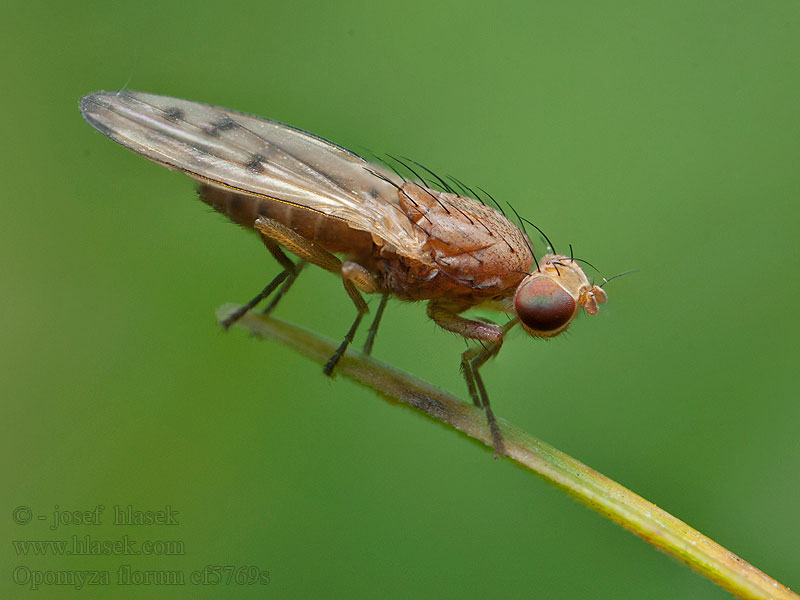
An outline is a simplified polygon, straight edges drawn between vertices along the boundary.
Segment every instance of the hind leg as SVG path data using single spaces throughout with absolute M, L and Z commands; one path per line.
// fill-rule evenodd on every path
M 365 355 L 370 355 L 371 353 L 378 327 L 390 295 L 387 293 L 383 293 L 381 300 L 372 323 L 368 331 L 367 338 L 364 345 L 363 351 Z
M 303 265 L 302 261 L 296 264 L 290 260 L 275 242 L 262 234 L 260 237 L 268 250 L 284 268 L 267 286 L 246 304 L 220 322 L 223 328 L 227 329 L 246 313 L 271 294 L 283 283 L 276 296 L 264 312 L 267 313 L 272 310 L 291 285 L 296 279 Z
M 368 313 L 368 308 L 360 293 L 359 288 L 368 293 L 373 293 L 379 291 L 376 283 L 370 272 L 355 262 L 343 262 L 333 255 L 279 222 L 262 216 L 258 218 L 255 224 L 256 229 L 264 236 L 286 248 L 303 260 L 319 266 L 324 269 L 341 275 L 345 290 L 357 309 L 356 317 L 341 343 L 324 367 L 325 374 L 330 375 L 352 341 L 364 314 Z

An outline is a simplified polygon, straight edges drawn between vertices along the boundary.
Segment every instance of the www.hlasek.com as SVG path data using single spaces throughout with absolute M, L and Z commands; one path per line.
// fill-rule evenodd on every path
M 161 555 L 165 556 L 180 555 L 186 555 L 185 544 L 182 540 L 144 540 L 140 542 L 125 535 L 115 539 L 103 539 L 88 534 L 80 536 L 73 535 L 66 539 L 52 540 L 13 540 L 12 545 L 17 556 L 91 556 L 114 555 Z

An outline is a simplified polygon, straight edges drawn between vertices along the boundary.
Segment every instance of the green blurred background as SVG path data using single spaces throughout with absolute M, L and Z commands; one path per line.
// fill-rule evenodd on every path
M 596 318 L 581 317 L 566 336 L 544 344 L 517 333 L 484 372 L 498 414 L 640 493 L 790 586 L 800 587 L 800 445 L 798 441 L 798 250 L 800 7 L 797 2 L 429 3 L 12 2 L 4 11 L 0 47 L 3 59 L 2 244 L 3 550 L 3 597 L 118 597 L 120 586 L 31 588 L 13 581 L 13 569 L 54 570 L 134 568 L 191 571 L 209 565 L 254 565 L 271 573 L 269 586 L 126 586 L 127 597 L 375 597 L 462 597 L 725 598 L 728 594 L 509 462 L 492 460 L 490 451 L 407 410 L 393 407 L 344 379 L 326 380 L 318 366 L 270 342 L 219 330 L 213 313 L 223 303 L 245 301 L 278 270 L 258 242 L 195 200 L 192 183 L 117 146 L 81 121 L 77 100 L 87 92 L 127 87 L 235 108 L 293 124 L 352 148 L 406 155 L 488 190 L 542 227 L 560 249 L 570 243 L 606 275 L 640 269 L 608 285 L 609 301 Z M 375 356 L 465 396 L 457 365 L 464 342 L 435 328 L 420 305 L 390 304 L 376 345 Z M 349 327 L 353 309 L 334 276 L 309 268 L 276 315 L 337 338 Z M 185 544 L 184 556 L 22 556 L 9 541 L 85 538 L 179 541 Z M 35 515 L 91 508 L 105 505 L 103 525 L 14 524 L 13 507 L 28 505 Z M 112 527 L 113 504 L 179 510 L 178 526 Z

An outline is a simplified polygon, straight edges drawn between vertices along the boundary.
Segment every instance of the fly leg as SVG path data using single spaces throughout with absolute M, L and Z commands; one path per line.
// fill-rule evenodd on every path
M 461 367 L 469 392 L 474 404 L 485 411 L 491 434 L 496 458 L 506 453 L 500 430 L 490 405 L 485 386 L 479 372 L 480 367 L 490 358 L 498 353 L 502 345 L 504 335 L 518 320 L 513 320 L 503 327 L 490 323 L 466 319 L 458 314 L 458 308 L 443 301 L 432 300 L 428 305 L 427 311 L 430 318 L 442 328 L 468 338 L 478 340 L 482 346 L 468 349 L 461 355 Z
M 487 360 L 498 353 L 502 343 L 502 337 L 499 341 L 491 342 L 480 348 L 474 347 L 464 352 L 461 357 L 461 367 L 474 403 L 484 409 L 491 432 L 495 458 L 506 453 L 501 432 L 489 403 L 488 397 L 479 369 Z
M 345 289 L 356 307 L 357 311 L 356 317 L 345 337 L 334 353 L 329 359 L 323 369 L 324 373 L 329 376 L 332 375 L 334 368 L 343 355 L 349 345 L 352 341 L 363 316 L 368 310 L 367 306 L 352 280 L 346 278 L 346 276 L 343 271 L 343 282 Z
M 378 291 L 377 284 L 368 270 L 353 262 L 343 262 L 333 255 L 279 222 L 262 216 L 255 221 L 255 227 L 262 235 L 283 246 L 303 260 L 309 262 L 329 271 L 341 274 L 344 287 L 357 309 L 356 317 L 344 339 L 324 367 L 325 374 L 330 375 L 351 342 L 364 315 L 369 310 L 358 289 L 370 293 Z
M 324 372 L 330 376 L 338 361 L 344 353 L 347 347 L 352 341 L 356 330 L 363 316 L 368 310 L 367 306 L 358 290 L 362 290 L 366 293 L 376 293 L 380 291 L 374 276 L 365 268 L 357 263 L 350 261 L 341 262 L 340 269 L 345 289 L 353 301 L 358 311 L 356 319 L 342 342 L 325 366 Z M 385 305 L 385 300 L 388 295 L 384 294 L 376 316 L 370 328 L 365 346 L 365 353 L 369 354 L 378 324 Z
M 280 248 L 276 242 L 262 234 L 261 238 L 266 247 L 284 269 L 258 294 L 246 304 L 224 319 L 220 323 L 224 329 L 228 328 L 246 313 L 271 294 L 279 285 L 283 284 L 275 297 L 265 310 L 263 314 L 268 314 L 275 306 L 297 277 L 303 266 L 303 260 L 296 264 L 290 260 Z
M 345 261 L 342 265 L 341 269 L 343 277 L 352 281 L 358 288 L 366 293 L 377 293 L 381 291 L 378 286 L 373 275 L 366 269 L 357 263 L 349 261 Z M 388 301 L 389 294 L 384 292 L 372 323 L 369 328 L 363 351 L 366 356 L 370 354 L 374 343 L 374 339 L 382 316 Z
M 369 355 L 371 354 L 372 348 L 377 330 L 384 311 L 389 298 L 389 294 L 384 292 L 372 323 L 369 328 L 366 341 L 363 350 L 364 354 Z
M 269 315 L 281 299 L 296 280 L 306 263 L 306 261 L 302 259 L 295 263 L 293 271 L 289 273 L 285 280 L 265 309 L 262 312 L 263 315 Z

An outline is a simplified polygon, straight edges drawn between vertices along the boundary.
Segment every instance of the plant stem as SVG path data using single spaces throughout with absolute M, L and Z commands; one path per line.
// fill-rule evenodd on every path
M 656 547 L 678 559 L 738 597 L 745 599 L 789 599 L 800 600 L 800 596 L 726 549 L 673 516 L 612 480 L 514 426 L 498 418 L 505 444 L 507 457 L 532 471 L 604 516 L 614 521 Z M 410 406 L 441 422 L 445 423 L 492 448 L 492 439 L 483 411 L 423 381 L 355 351 L 348 351 L 337 366 L 336 373 L 346 376 L 372 389 L 389 401 Z M 249 312 L 236 323 L 258 337 L 267 337 L 286 345 L 322 364 L 334 353 L 337 343 L 291 324 Z M 217 311 L 221 320 L 239 307 L 228 305 Z

